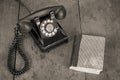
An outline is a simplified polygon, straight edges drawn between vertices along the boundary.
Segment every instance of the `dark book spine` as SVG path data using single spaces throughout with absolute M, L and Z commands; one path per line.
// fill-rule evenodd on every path
M 81 35 L 77 33 L 77 34 L 74 35 L 73 45 L 71 58 L 70 65 L 71 66 L 77 66 L 79 54 L 79 49 L 82 36 L 83 35 Z

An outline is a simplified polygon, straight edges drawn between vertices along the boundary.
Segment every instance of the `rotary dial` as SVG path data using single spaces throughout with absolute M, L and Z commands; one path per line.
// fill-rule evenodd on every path
M 45 20 L 41 23 L 40 28 L 41 33 L 47 37 L 51 37 L 54 36 L 57 32 L 58 28 L 56 26 L 54 21 L 49 19 L 47 20 Z

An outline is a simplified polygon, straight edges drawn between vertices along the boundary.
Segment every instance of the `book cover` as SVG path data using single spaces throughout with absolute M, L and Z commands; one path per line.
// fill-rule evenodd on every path
M 75 41 L 78 39 L 76 38 L 75 38 L 76 40 L 74 40 L 75 42 L 74 41 L 75 45 L 74 43 L 75 47 L 77 42 L 77 46 L 73 51 L 73 55 L 72 53 L 71 60 L 70 69 L 72 69 L 78 71 L 89 73 L 98 74 L 103 70 L 104 55 L 105 41 L 105 37 L 96 36 L 86 35 L 82 35 L 82 37 L 81 41 Z M 79 42 L 79 47 L 78 45 Z

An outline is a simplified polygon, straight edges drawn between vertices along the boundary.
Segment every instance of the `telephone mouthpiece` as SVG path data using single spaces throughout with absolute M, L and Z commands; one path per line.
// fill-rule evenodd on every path
M 20 25 L 22 30 L 26 32 L 27 33 L 31 31 L 31 23 L 29 22 L 21 22 Z

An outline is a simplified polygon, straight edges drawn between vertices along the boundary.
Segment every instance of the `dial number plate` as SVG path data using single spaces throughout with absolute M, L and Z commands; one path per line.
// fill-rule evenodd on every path
M 40 28 L 41 33 L 47 37 L 51 37 L 55 35 L 57 33 L 57 29 L 58 29 L 56 26 L 54 21 L 49 19 L 47 20 L 45 20 L 41 23 Z

